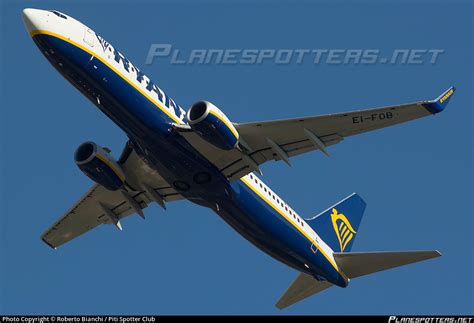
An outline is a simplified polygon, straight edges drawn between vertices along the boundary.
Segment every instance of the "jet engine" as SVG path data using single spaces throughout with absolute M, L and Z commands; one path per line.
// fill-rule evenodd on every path
M 74 156 L 75 162 L 82 172 L 95 182 L 103 186 L 108 190 L 115 191 L 123 187 L 125 180 L 125 175 L 122 169 L 109 153 L 106 148 L 103 148 L 93 142 L 89 141 L 80 145 L 75 152 Z
M 211 103 L 206 101 L 200 101 L 193 104 L 187 113 L 187 117 L 190 127 L 202 138 L 215 146 L 224 150 L 229 150 L 235 148 L 239 142 L 239 134 L 234 126 L 226 116 L 224 113 Z

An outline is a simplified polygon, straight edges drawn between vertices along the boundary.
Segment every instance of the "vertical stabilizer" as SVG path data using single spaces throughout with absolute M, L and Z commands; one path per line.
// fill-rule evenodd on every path
M 334 252 L 346 252 L 351 250 L 355 238 L 358 232 L 359 227 L 366 205 L 363 199 L 358 194 L 354 193 L 353 194 L 329 208 L 312 219 L 306 221 L 328 245 L 332 248 Z

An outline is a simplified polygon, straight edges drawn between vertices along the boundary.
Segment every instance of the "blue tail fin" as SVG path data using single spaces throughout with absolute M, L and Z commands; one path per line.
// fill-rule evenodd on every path
M 312 219 L 306 221 L 325 242 L 332 248 L 334 252 L 345 252 L 350 251 L 359 227 L 366 205 L 360 196 L 355 193 L 353 194 L 329 208 Z

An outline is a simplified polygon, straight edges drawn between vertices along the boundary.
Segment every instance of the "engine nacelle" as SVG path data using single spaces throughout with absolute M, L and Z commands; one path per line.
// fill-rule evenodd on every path
M 239 142 L 239 134 L 233 125 L 223 112 L 211 103 L 206 101 L 200 101 L 193 104 L 187 113 L 187 118 L 191 128 L 206 141 L 224 150 L 229 150 L 237 146 Z
M 106 150 L 95 143 L 89 141 L 80 145 L 75 152 L 74 157 L 76 163 L 83 173 L 95 182 L 103 186 L 108 190 L 115 191 L 123 187 L 125 180 L 125 175 L 122 169 Z

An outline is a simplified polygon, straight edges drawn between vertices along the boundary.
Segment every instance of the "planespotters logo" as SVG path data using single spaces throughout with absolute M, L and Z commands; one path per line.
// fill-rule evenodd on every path
M 391 50 L 354 48 L 259 48 L 193 48 L 189 49 L 177 48 L 171 44 L 151 44 L 144 64 L 149 65 L 154 64 L 155 60 L 168 60 L 171 65 L 251 65 L 260 66 L 265 64 L 288 65 L 302 65 L 307 63 L 317 65 L 390 65 L 434 65 L 446 50 L 439 48 L 421 48 L 417 49 L 397 48 Z M 101 41 L 102 47 L 110 45 Z
M 388 322 L 389 323 L 474 323 L 473 317 L 457 317 L 459 316 L 453 317 L 404 317 L 390 316 Z

